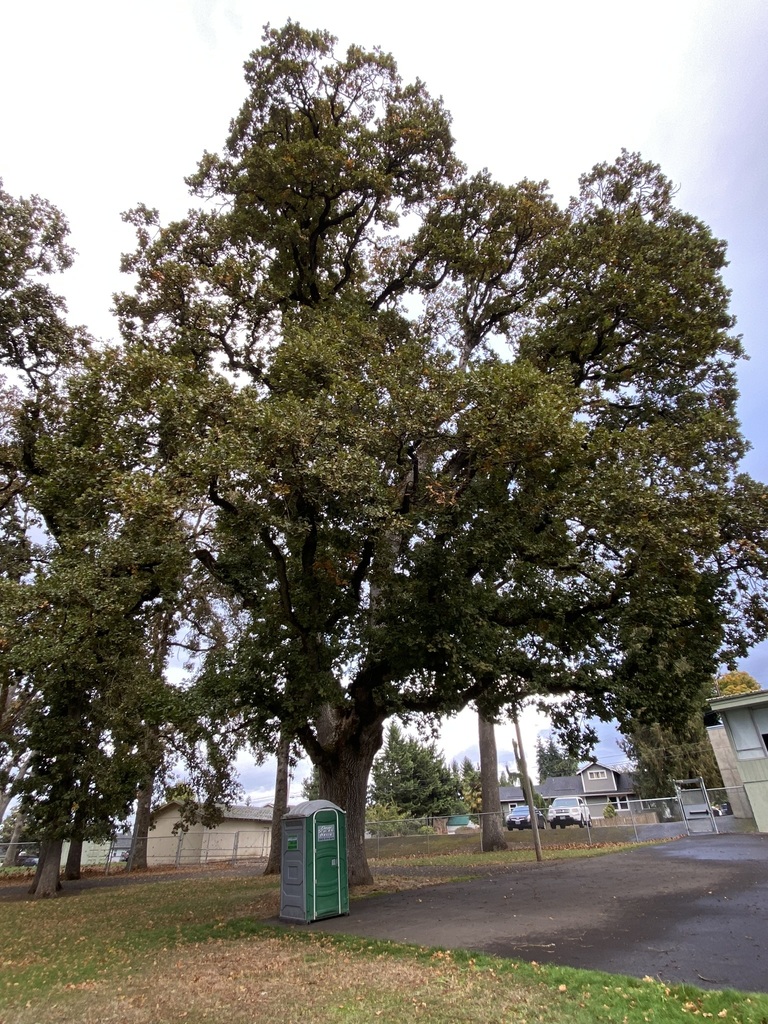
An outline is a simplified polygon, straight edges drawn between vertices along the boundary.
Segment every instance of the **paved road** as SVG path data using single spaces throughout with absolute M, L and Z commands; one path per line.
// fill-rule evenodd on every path
M 351 934 L 422 945 L 462 948 L 503 956 L 687 983 L 703 987 L 768 992 L 768 835 L 701 835 L 662 845 L 589 859 L 529 864 L 486 878 L 352 901 L 350 916 L 318 921 L 309 926 L 312 930 Z

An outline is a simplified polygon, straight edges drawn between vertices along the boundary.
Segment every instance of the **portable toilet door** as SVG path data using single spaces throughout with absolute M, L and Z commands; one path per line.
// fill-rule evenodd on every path
M 344 811 L 328 801 L 318 800 L 300 804 L 283 817 L 281 875 L 281 918 L 305 923 L 325 918 L 349 913 L 347 866 L 346 816 Z

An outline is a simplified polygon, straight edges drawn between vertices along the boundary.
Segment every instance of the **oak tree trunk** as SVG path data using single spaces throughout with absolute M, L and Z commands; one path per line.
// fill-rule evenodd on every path
M 318 768 L 320 797 L 332 802 L 346 812 L 348 878 L 350 886 L 372 885 L 373 877 L 368 864 L 365 843 L 365 823 L 368 781 L 373 761 L 383 742 L 383 717 L 378 717 L 366 726 L 353 719 L 340 719 L 332 709 L 327 708 L 322 722 L 318 722 L 318 734 L 323 744 L 323 751 L 315 761 Z M 336 740 L 332 745 L 321 738 Z
M 151 809 L 154 785 L 154 774 L 151 774 L 148 779 L 138 791 L 137 796 L 137 804 L 132 847 L 126 867 L 128 871 L 135 870 L 146 870 L 148 866 L 148 835 L 151 822 Z
M 498 760 L 494 724 L 478 713 L 478 722 L 482 803 L 482 815 L 481 848 L 483 852 L 491 852 L 508 849 L 502 831 L 498 776 Z
M 71 837 L 64 873 L 65 880 L 76 880 L 81 878 L 81 867 L 83 844 L 82 838 Z
M 60 866 L 63 843 L 63 839 L 54 839 L 41 842 L 37 869 L 29 893 L 37 899 L 55 897 L 61 888 L 60 873 Z

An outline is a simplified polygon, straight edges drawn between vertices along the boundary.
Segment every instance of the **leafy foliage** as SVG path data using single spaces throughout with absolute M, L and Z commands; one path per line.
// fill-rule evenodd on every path
M 74 329 L 67 324 L 65 301 L 52 290 L 48 282 L 49 275 L 66 270 L 72 263 L 74 254 L 67 242 L 68 226 L 62 212 L 40 197 L 16 198 L 6 192 L 0 179 L 0 365 L 13 369 L 22 381 L 37 391 L 63 366 L 84 350 L 88 340 L 83 331 Z
M 3 555 L 0 585 L 0 783 L 21 798 L 28 826 L 45 845 L 65 839 L 104 838 L 128 815 L 138 787 L 160 770 L 164 757 L 163 738 L 184 736 L 183 747 L 201 763 L 197 750 L 205 732 L 203 715 L 194 719 L 182 698 L 163 681 L 170 640 L 180 625 L 180 605 L 190 563 L 185 533 L 191 512 L 177 467 L 172 474 L 157 452 L 164 440 L 163 421 L 181 407 L 156 360 L 149 375 L 139 354 L 132 359 L 104 346 L 97 352 L 83 332 L 66 325 L 64 302 L 52 292 L 45 276 L 71 263 L 63 216 L 42 200 L 14 200 L 0 189 L 0 230 L 5 250 L 0 257 L 0 358 L 6 369 L 0 437 L 0 545 Z M 229 767 L 223 743 L 213 750 Z
M 723 784 L 718 765 L 704 725 L 704 713 L 709 686 L 702 688 L 699 705 L 686 722 L 674 728 L 664 727 L 657 723 L 632 722 L 621 746 L 635 766 L 633 773 L 636 792 L 639 798 L 669 797 L 675 793 L 674 780 L 702 777 L 707 789 L 719 788 Z
M 482 813 L 482 790 L 480 769 L 466 756 L 460 765 L 459 772 L 461 783 L 461 791 L 464 808 L 471 813 Z M 455 771 L 456 767 L 454 763 L 451 768 Z
M 757 680 L 748 673 L 743 671 L 732 671 L 719 676 L 715 681 L 714 691 L 717 696 L 732 696 L 760 691 L 761 687 Z

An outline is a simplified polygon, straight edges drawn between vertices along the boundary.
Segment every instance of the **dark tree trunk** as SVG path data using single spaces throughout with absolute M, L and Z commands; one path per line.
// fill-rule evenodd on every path
M 61 888 L 60 875 L 60 866 L 63 843 L 63 839 L 55 839 L 41 842 L 39 857 L 36 873 L 29 893 L 37 899 L 55 897 Z
M 481 847 L 483 852 L 506 850 L 507 846 L 502 830 L 498 775 L 498 763 L 494 724 L 478 713 L 478 722 L 482 803 L 482 818 Z
M 70 842 L 64 873 L 65 880 L 76 880 L 81 878 L 81 867 L 83 843 L 82 838 L 77 838 L 73 837 Z
M 375 718 L 371 723 L 364 725 L 353 716 L 344 717 L 327 707 L 317 724 L 317 736 L 321 743 L 304 744 L 318 769 L 321 798 L 331 801 L 346 812 L 348 874 L 349 886 L 372 885 L 373 877 L 368 865 L 365 844 L 365 822 L 368 779 L 374 758 L 383 743 L 383 716 Z
M 281 864 L 282 818 L 286 812 L 288 805 L 288 789 L 290 754 L 291 741 L 288 735 L 281 732 L 277 754 L 277 767 L 271 833 L 271 843 L 269 855 L 265 871 L 266 875 L 281 874 Z
M 154 785 L 154 772 L 145 784 L 137 791 L 137 805 L 132 846 L 126 867 L 127 871 L 136 870 L 146 870 L 148 866 L 148 837 L 151 821 L 151 809 Z
M 69 880 L 78 880 L 81 876 L 81 867 L 83 844 L 83 830 L 85 822 L 85 815 L 80 805 L 75 812 L 72 831 L 68 853 L 64 871 L 64 879 Z

